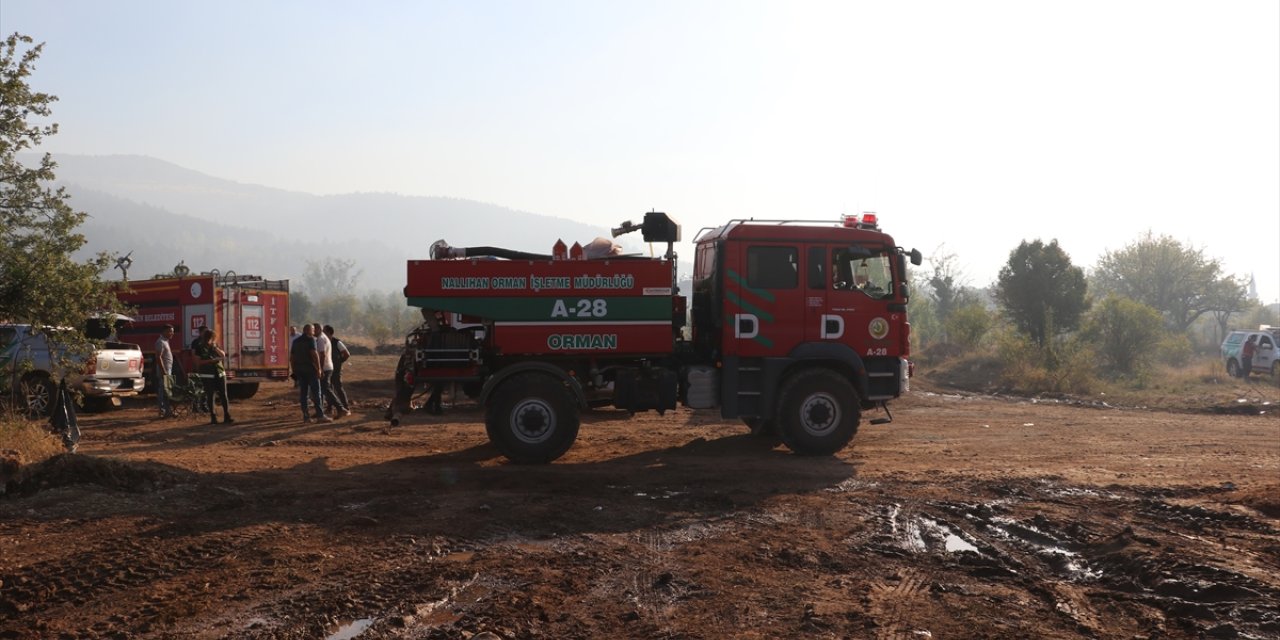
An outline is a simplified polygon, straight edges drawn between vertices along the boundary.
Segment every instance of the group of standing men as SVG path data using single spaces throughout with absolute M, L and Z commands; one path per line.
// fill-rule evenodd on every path
M 304 325 L 300 334 L 296 326 L 290 328 L 290 359 L 297 385 L 300 390 L 300 401 L 304 422 L 314 421 L 308 409 L 308 396 L 314 405 L 315 422 L 331 422 L 328 411 L 332 411 L 334 418 L 350 415 L 349 401 L 342 383 L 342 366 L 351 357 L 347 346 L 335 336 L 333 327 L 317 323 Z M 225 352 L 217 345 L 215 331 L 204 327 L 191 347 L 197 366 L 197 376 L 201 379 L 210 414 L 210 424 L 218 424 L 216 409 L 219 405 L 223 412 L 223 423 L 230 424 L 235 422 L 230 413 L 224 364 Z M 156 386 L 160 413 L 163 418 L 176 417 L 168 393 L 168 382 L 172 380 L 174 359 L 170 341 L 174 334 L 174 327 L 165 324 L 155 344 L 156 360 Z M 215 405 L 215 398 L 221 401 Z M 321 398 L 325 401 L 322 409 Z
M 314 422 L 329 422 L 333 419 L 326 414 L 331 410 L 335 418 L 350 415 L 347 396 L 342 383 L 342 366 L 350 356 L 350 352 L 343 342 L 334 336 L 333 326 L 314 324 L 303 325 L 301 334 L 296 333 L 296 327 L 291 327 L 290 360 L 294 377 L 299 389 L 299 400 L 304 423 L 312 422 L 313 418 L 309 409 L 308 398 L 314 406 Z

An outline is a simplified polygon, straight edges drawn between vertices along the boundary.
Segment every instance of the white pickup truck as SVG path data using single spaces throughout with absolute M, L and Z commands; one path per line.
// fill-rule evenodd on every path
M 59 382 L 64 373 L 59 367 L 44 334 L 25 324 L 0 324 L 0 397 L 10 400 L 12 405 L 34 416 L 49 415 Z M 65 370 L 68 387 L 83 394 L 87 405 L 119 404 L 119 398 L 137 395 L 143 389 L 142 353 L 138 345 L 106 341 L 104 347 L 95 351 L 80 371 Z

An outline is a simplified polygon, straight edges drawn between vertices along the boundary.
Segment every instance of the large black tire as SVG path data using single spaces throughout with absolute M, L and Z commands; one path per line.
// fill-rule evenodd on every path
M 789 449 L 800 455 L 831 455 L 845 447 L 855 435 L 859 424 L 860 413 L 856 392 L 849 381 L 833 371 L 825 369 L 809 369 L 790 377 L 782 388 L 776 421 L 780 436 Z
M 1240 366 L 1234 358 L 1227 360 L 1226 367 L 1228 376 L 1234 378 L 1241 377 L 1240 372 Z
M 490 441 L 511 461 L 522 464 L 544 464 L 559 458 L 570 448 L 576 439 L 580 422 L 578 408 L 562 383 L 545 374 L 523 373 L 506 380 L 493 392 L 487 404 L 485 423 Z
M 53 384 L 48 374 L 38 372 L 29 374 L 22 379 L 20 385 L 20 391 L 24 409 L 28 416 L 35 418 L 48 417 L 51 413 L 55 399 L 57 387 Z
M 244 400 L 252 398 L 258 392 L 260 383 L 244 383 L 228 384 L 228 400 Z

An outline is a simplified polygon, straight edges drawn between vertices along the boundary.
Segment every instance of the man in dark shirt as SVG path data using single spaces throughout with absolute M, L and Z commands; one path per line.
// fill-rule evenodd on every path
M 312 325 L 308 324 L 303 326 L 303 333 L 293 341 L 290 351 L 290 360 L 299 388 L 299 397 L 304 423 L 312 422 L 307 403 L 309 395 L 314 406 L 315 419 L 319 422 L 331 422 L 330 418 L 325 415 L 321 402 L 320 377 L 321 367 Z
M 223 410 L 224 422 L 228 424 L 235 423 L 229 412 L 226 380 L 223 360 L 227 354 L 215 343 L 216 335 L 213 330 L 206 328 L 202 332 L 199 340 L 192 345 L 197 364 L 197 370 L 202 380 L 210 413 L 210 424 L 217 424 L 215 396 L 219 398 Z

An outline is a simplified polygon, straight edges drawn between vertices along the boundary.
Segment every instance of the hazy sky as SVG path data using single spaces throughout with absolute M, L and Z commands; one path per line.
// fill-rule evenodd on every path
M 144 154 L 223 178 L 318 194 L 369 191 L 468 198 L 605 226 L 656 208 L 679 218 L 690 241 L 699 229 L 734 218 L 834 219 L 841 214 L 873 209 L 900 244 L 931 253 L 941 244 L 959 257 L 972 285 L 987 285 L 1021 239 L 1056 238 L 1082 267 L 1150 230 L 1203 248 L 1234 273 L 1255 275 L 1264 301 L 1280 301 L 1280 4 L 1276 0 L 927 2 L 696 1 L 212 2 L 0 0 L 0 32 L 21 32 L 47 44 L 31 84 L 60 98 L 53 108 L 62 131 L 43 150 L 79 154 Z M 549 249 L 557 234 L 550 229 L 523 249 Z

